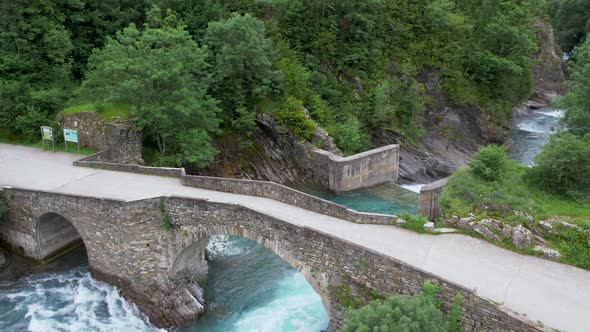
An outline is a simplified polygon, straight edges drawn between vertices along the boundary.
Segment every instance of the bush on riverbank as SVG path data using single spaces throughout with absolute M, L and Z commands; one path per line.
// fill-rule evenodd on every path
M 461 304 L 462 300 L 460 293 L 456 295 L 449 315 L 444 315 L 440 309 L 441 303 L 436 297 L 439 291 L 438 286 L 430 282 L 426 282 L 421 293 L 413 297 L 401 295 L 392 295 L 384 299 L 377 299 L 358 309 L 348 312 L 344 325 L 340 330 L 344 332 L 361 331 L 438 331 L 443 332 L 459 331 L 460 323 Z
M 505 169 L 506 160 L 506 156 L 504 147 L 496 145 L 487 145 L 478 150 L 472 157 L 469 163 L 470 171 L 478 177 L 484 180 L 493 181 L 500 179 Z
M 577 228 L 563 227 L 564 226 L 558 227 L 556 234 L 552 234 L 547 238 L 551 243 L 562 255 L 561 261 L 584 269 L 590 269 L 590 224 L 580 224 Z
M 590 191 L 590 134 L 587 134 L 581 139 L 568 132 L 552 135 L 549 142 L 544 146 L 542 150 L 535 158 L 535 165 L 527 171 L 527 177 L 530 182 L 542 189 L 565 195 L 576 200 L 583 201 L 586 193 Z
M 501 177 L 494 181 L 484 180 L 477 176 L 471 165 L 458 170 L 450 177 L 448 185 L 444 189 L 440 200 L 441 208 L 446 215 L 455 215 L 464 216 L 473 213 L 477 215 L 500 218 L 507 220 L 515 220 L 519 218 L 513 212 L 517 210 L 528 213 L 538 220 L 556 216 L 578 218 L 583 221 L 590 221 L 590 202 L 586 200 L 575 201 L 565 196 L 540 189 L 533 181 L 529 181 L 530 177 L 529 172 L 535 172 L 513 160 L 509 160 L 504 155 L 502 163 L 504 169 Z M 554 157 L 553 150 L 548 158 L 543 159 L 543 165 Z M 582 163 L 582 158 L 588 157 L 581 157 L 571 161 L 577 163 Z M 588 164 L 571 166 L 583 169 Z M 563 156 L 565 164 L 567 158 Z M 542 173 L 548 177 L 548 173 Z
M 548 184 L 559 187 L 579 176 L 588 168 L 588 153 L 583 156 L 579 148 L 564 144 L 559 146 L 558 139 L 554 137 L 537 160 L 538 166 L 529 169 L 515 161 L 505 158 L 504 163 L 505 167 L 501 177 L 494 181 L 485 180 L 475 175 L 470 165 L 455 172 L 449 179 L 448 185 L 444 188 L 440 201 L 442 212 L 447 217 L 454 215 L 465 217 L 472 212 L 475 216 L 471 218 L 475 222 L 487 218 L 499 220 L 501 224 L 515 226 L 520 225 L 536 234 L 544 237 L 547 243 L 539 243 L 558 251 L 561 255 L 558 259 L 562 262 L 590 270 L 590 201 L 582 195 L 577 195 L 575 200 L 564 190 L 546 190 Z M 510 238 L 507 246 L 502 240 L 501 228 L 495 234 L 483 238 L 515 251 Z M 551 225 L 549 230 L 538 223 L 542 220 Z M 532 254 L 537 253 L 528 249 L 519 252 Z M 585 179 L 580 181 L 576 185 L 584 183 Z M 547 179 L 552 176 L 558 179 Z M 566 224 L 560 223 L 567 220 Z

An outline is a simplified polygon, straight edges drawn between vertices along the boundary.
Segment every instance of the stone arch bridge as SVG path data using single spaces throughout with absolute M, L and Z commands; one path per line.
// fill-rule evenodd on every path
M 330 329 L 334 330 L 342 321 L 346 297 L 355 296 L 367 300 L 376 294 L 398 293 L 416 294 L 426 280 L 432 280 L 440 285 L 442 302 L 447 310 L 456 292 L 460 292 L 464 298 L 462 317 L 464 329 L 468 331 L 535 331 L 531 325 L 507 313 L 490 301 L 484 300 L 468 290 L 387 256 L 314 229 L 289 223 L 245 206 L 184 197 L 157 197 L 130 201 L 6 187 L 3 195 L 9 207 L 9 220 L 0 227 L 1 235 L 26 255 L 42 261 L 59 254 L 76 243 L 83 242 L 87 250 L 91 272 L 94 277 L 117 286 L 122 290 L 123 295 L 135 303 L 158 326 L 184 325 L 204 311 L 203 293 L 198 284 L 200 279 L 206 277 L 206 263 L 204 259 L 204 247 L 209 237 L 216 234 L 233 234 L 251 239 L 267 247 L 301 272 L 320 296 L 331 318 Z

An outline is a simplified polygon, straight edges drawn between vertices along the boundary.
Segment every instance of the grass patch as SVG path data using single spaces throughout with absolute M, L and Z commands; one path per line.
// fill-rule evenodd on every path
M 93 111 L 99 114 L 104 120 L 108 121 L 112 120 L 116 118 L 127 119 L 130 117 L 131 107 L 126 104 L 119 104 L 109 103 L 97 104 L 90 103 L 86 104 L 78 105 L 66 108 L 62 111 L 65 113 L 75 113 L 83 111 Z
M 428 232 L 424 229 L 424 225 L 428 222 L 428 219 L 422 216 L 406 214 L 403 214 L 399 217 L 407 222 L 400 225 L 400 227 L 418 232 L 419 233 L 424 233 Z
M 441 207 L 446 215 L 454 214 L 464 216 L 471 213 L 485 217 L 490 217 L 519 222 L 513 212 L 517 210 L 527 212 L 537 220 L 541 220 L 556 217 L 574 218 L 580 223 L 590 224 L 590 201 L 577 202 L 562 196 L 545 192 L 531 185 L 525 181 L 524 176 L 527 168 L 512 160 L 507 160 L 505 170 L 501 178 L 495 181 L 482 180 L 473 174 L 468 167 L 457 170 L 451 177 L 441 196 Z
M 561 261 L 584 269 L 590 269 L 590 224 L 581 224 L 578 229 L 574 229 L 558 226 L 556 235 L 551 235 L 548 237 L 551 247 L 555 248 L 562 254 Z
M 0 143 L 12 144 L 31 147 L 41 149 L 45 151 L 53 151 L 52 146 L 50 141 L 45 141 L 45 148 L 41 140 L 35 141 L 31 141 L 25 138 L 14 133 L 14 132 L 4 128 L 0 128 Z M 81 147 L 79 153 L 77 147 L 74 143 L 68 143 L 68 152 L 66 150 L 63 140 L 55 140 L 55 152 L 66 152 L 76 154 L 86 155 L 90 155 L 95 153 L 98 151 L 85 147 Z
M 553 223 L 554 231 L 545 233 L 548 247 L 558 250 L 561 254 L 561 262 L 585 269 L 590 269 L 590 200 L 579 202 L 567 197 L 543 191 L 527 181 L 525 175 L 527 168 L 514 161 L 507 160 L 505 169 L 501 177 L 494 181 L 486 181 L 474 175 L 469 167 L 458 170 L 451 177 L 448 184 L 443 191 L 440 201 L 443 212 L 446 216 L 453 214 L 461 216 L 473 213 L 480 218 L 489 217 L 513 224 L 522 224 L 533 231 L 538 226 L 538 221 L 556 218 L 578 225 L 578 229 L 568 228 L 558 223 Z M 541 254 L 531 248 L 520 249 L 513 245 L 510 239 L 504 239 L 493 243 L 510 250 L 531 255 Z M 515 210 L 525 211 L 534 217 L 536 223 L 528 223 L 526 218 L 514 215 Z M 461 229 L 459 232 L 482 238 L 477 233 Z

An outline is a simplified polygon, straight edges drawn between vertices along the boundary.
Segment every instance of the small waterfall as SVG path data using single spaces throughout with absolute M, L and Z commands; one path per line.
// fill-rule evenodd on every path
M 533 164 L 535 155 L 541 150 L 543 145 L 548 141 L 550 134 L 554 132 L 558 127 L 560 118 L 563 118 L 563 111 L 549 108 L 545 108 L 538 110 L 530 111 L 514 119 L 511 129 L 512 136 L 512 140 L 509 151 L 509 156 L 513 159 L 518 161 L 524 165 L 529 166 Z

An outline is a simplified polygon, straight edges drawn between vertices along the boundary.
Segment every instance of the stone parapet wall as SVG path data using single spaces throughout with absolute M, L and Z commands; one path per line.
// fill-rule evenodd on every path
M 151 167 L 136 165 L 105 162 L 100 160 L 109 160 L 109 151 L 104 151 L 74 162 L 76 166 L 86 167 L 143 174 L 180 178 L 183 185 L 198 188 L 252 196 L 264 197 L 312 211 L 357 223 L 368 224 L 379 224 L 392 225 L 396 216 L 383 214 L 359 212 L 346 207 L 274 182 L 228 178 L 186 175 L 184 168 L 173 168 Z
M 75 166 L 94 168 L 115 171 L 159 176 L 179 178 L 185 175 L 184 168 L 152 167 L 144 166 L 134 164 L 125 164 L 110 162 L 112 151 L 110 150 L 105 150 L 85 158 L 73 162 Z
M 438 218 L 441 214 L 441 210 L 439 200 L 441 194 L 444 188 L 447 184 L 449 178 L 445 178 L 440 180 L 439 180 L 423 186 L 420 191 L 419 196 L 419 214 L 426 217 L 431 221 L 433 221 Z
M 238 194 L 268 198 L 305 209 L 357 223 L 368 224 L 382 224 L 389 225 L 393 224 L 395 216 L 382 214 L 358 212 L 347 208 L 343 206 L 302 192 L 283 185 L 272 182 L 251 180 L 198 176 L 183 176 L 181 181 L 183 185 L 199 188 Z
M 186 288 L 174 283 L 171 274 L 177 258 L 191 244 L 216 234 L 230 234 L 243 236 L 266 246 L 303 273 L 310 280 L 328 308 L 331 318 L 330 330 L 335 330 L 342 322 L 344 309 L 337 291 L 344 287 L 350 290 L 350 295 L 361 299 L 368 290 L 384 295 L 392 293 L 417 294 L 427 279 L 440 285 L 440 300 L 447 311 L 456 292 L 463 295 L 462 324 L 464 331 L 537 331 L 525 318 L 507 312 L 492 302 L 479 297 L 469 290 L 393 258 L 339 238 L 307 227 L 301 227 L 239 205 L 213 202 L 183 197 L 160 197 L 128 202 L 110 199 L 10 188 L 6 188 L 3 193 L 9 208 L 9 221 L 0 226 L 0 236 L 10 242 L 5 236 L 7 229 L 33 238 L 32 246 L 40 244 L 35 237 L 37 220 L 48 212 L 59 214 L 72 223 L 84 241 L 88 253 L 90 268 L 94 276 L 120 287 L 124 296 L 131 300 L 159 326 L 167 326 L 195 316 L 179 316 L 178 309 L 186 309 L 191 298 L 184 295 Z M 172 228 L 166 230 L 160 226 L 165 212 L 168 216 Z

